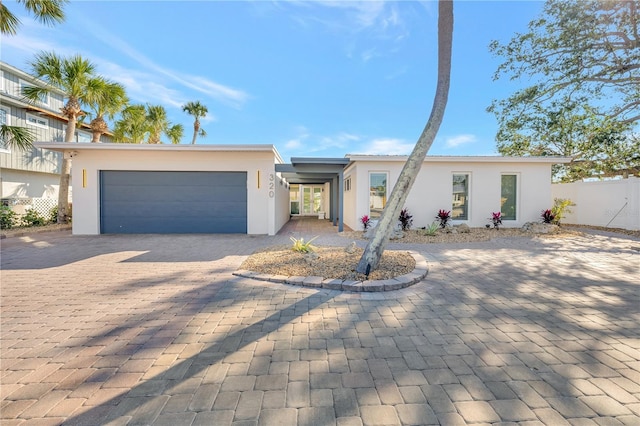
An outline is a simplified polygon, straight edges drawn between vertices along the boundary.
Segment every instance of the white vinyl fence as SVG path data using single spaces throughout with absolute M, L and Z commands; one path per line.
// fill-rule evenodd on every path
M 552 185 L 552 198 L 570 199 L 576 206 L 569 208 L 573 211 L 564 218 L 563 223 L 620 228 L 630 230 L 640 230 L 640 177 L 630 177 L 626 179 L 602 181 L 578 182 Z

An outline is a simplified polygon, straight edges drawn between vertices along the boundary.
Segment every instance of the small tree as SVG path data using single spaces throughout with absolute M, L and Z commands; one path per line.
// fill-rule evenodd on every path
M 200 126 L 200 118 L 204 118 L 208 112 L 208 110 L 206 106 L 200 103 L 200 101 L 193 102 L 189 102 L 182 107 L 183 111 L 194 117 L 194 123 L 193 127 L 194 131 L 192 140 L 191 144 L 195 144 L 197 136 L 199 135 L 203 137 L 206 136 L 206 132 Z

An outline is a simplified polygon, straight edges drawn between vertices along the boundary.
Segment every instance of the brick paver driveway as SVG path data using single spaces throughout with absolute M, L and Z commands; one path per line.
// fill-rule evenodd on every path
M 370 294 L 350 294 L 241 279 L 231 275 L 245 256 L 258 247 L 288 240 L 284 237 L 216 236 L 71 236 L 64 233 L 2 240 L 1 347 L 1 425 L 22 424 L 289 425 L 504 424 L 551 425 L 640 424 L 640 242 L 636 239 L 595 234 L 567 239 L 509 239 L 463 245 L 411 245 L 430 261 L 430 273 L 422 283 L 401 291 Z M 348 241 L 336 236 L 323 236 L 319 243 L 348 245 Z

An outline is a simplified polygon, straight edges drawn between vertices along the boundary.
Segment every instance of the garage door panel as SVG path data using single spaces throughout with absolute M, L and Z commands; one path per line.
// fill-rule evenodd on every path
M 151 217 L 146 219 L 140 218 L 122 218 L 127 220 L 118 221 L 118 229 L 108 233 L 129 234 L 138 234 L 161 233 L 172 234 L 179 233 L 221 233 L 219 229 L 221 225 L 226 229 L 236 229 L 242 227 L 247 224 L 242 219 L 232 218 L 222 219 L 215 224 L 207 223 L 201 223 L 197 232 L 193 232 L 193 224 L 183 220 L 175 222 L 168 221 L 166 218 Z
M 101 233 L 247 233 L 247 181 L 245 172 L 156 172 L 124 171 L 101 171 Z

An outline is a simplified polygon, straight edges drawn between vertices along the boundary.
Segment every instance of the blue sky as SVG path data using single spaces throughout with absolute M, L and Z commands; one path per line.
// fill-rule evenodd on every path
M 54 27 L 43 26 L 26 15 L 21 5 L 5 0 L 4 4 L 22 19 L 19 35 L 1 38 L 1 60 L 28 71 L 27 63 L 41 49 L 67 55 L 79 54 L 95 63 L 99 74 L 124 84 L 132 102 L 164 105 L 173 124 L 182 123 L 185 127 L 184 143 L 190 143 L 193 119 L 180 109 L 185 102 L 199 100 L 208 107 L 209 114 L 201 123 L 207 134 L 198 144 L 274 144 L 285 160 L 293 156 L 342 157 L 346 154 L 409 154 L 429 116 L 436 84 L 437 50 L 437 3 L 433 1 L 207 1 L 73 1 L 66 6 L 67 21 Z M 451 89 L 445 117 L 429 155 L 495 155 L 496 119 L 484 110 L 496 98 L 503 98 L 528 82 L 492 81 L 492 76 L 501 60 L 487 50 L 491 40 L 507 41 L 517 32 L 526 32 L 528 22 L 539 15 L 544 3 L 521 1 L 457 1 L 454 6 L 455 21 Z

